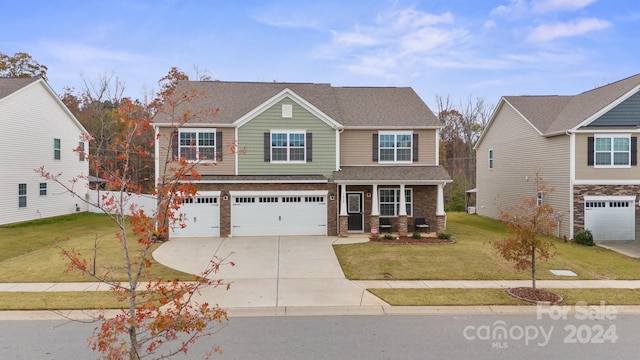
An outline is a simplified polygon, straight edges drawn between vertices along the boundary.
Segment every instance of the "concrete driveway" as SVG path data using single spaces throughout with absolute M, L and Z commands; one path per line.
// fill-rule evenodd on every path
M 333 243 L 343 243 L 366 242 L 366 238 L 344 238 L 313 236 L 266 236 L 260 237 L 215 238 L 189 238 L 175 239 L 163 244 L 153 253 L 153 257 L 161 264 L 187 273 L 200 274 L 212 258 L 226 258 L 226 262 L 232 261 L 236 266 L 223 266 L 219 272 L 209 278 L 220 279 L 232 284 L 230 289 L 208 287 L 202 291 L 203 300 L 225 307 L 241 308 L 282 307 L 380 306 L 388 304 L 369 293 L 362 287 L 345 278 L 332 247 Z

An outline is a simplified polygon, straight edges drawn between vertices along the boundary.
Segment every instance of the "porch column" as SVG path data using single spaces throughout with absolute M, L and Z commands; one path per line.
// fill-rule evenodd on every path
M 444 210 L 444 200 L 443 191 L 444 183 L 437 185 L 437 200 L 436 213 L 437 225 L 435 231 L 438 233 L 444 232 L 446 229 L 446 214 Z
M 372 206 L 370 220 L 370 229 L 377 229 L 378 235 L 379 233 L 379 208 L 378 191 L 377 184 L 373 184 L 372 187 Z
M 340 204 L 338 228 L 339 235 L 342 237 L 348 236 L 348 219 L 347 206 L 346 185 L 341 183 L 340 188 Z
M 406 202 L 405 189 L 405 184 L 400 184 L 400 195 L 399 193 L 400 200 L 398 216 L 398 232 L 399 236 L 407 236 L 407 227 L 408 229 L 407 222 Z

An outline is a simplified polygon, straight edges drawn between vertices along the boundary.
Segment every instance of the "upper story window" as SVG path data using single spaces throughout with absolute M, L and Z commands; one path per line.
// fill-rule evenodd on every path
M 47 194 L 47 183 L 45 182 L 41 183 L 39 183 L 39 195 L 42 196 L 46 196 Z
M 544 203 L 544 196 L 542 191 L 538 191 L 537 193 L 536 200 L 536 205 L 539 207 L 543 205 Z
M 61 140 L 58 138 L 54 138 L 54 160 L 60 160 L 61 158 Z
M 306 133 L 303 131 L 271 131 L 270 136 L 270 158 L 271 162 L 306 162 Z
M 597 167 L 629 167 L 631 164 L 631 141 L 630 136 L 596 136 L 594 146 L 594 165 Z
M 413 136 L 412 132 L 380 132 L 378 135 L 378 162 L 412 162 L 413 158 Z
M 179 156 L 191 161 L 216 161 L 216 131 L 214 130 L 179 129 Z
M 494 153 L 493 149 L 490 149 L 488 152 L 488 167 L 489 169 L 493 169 L 494 165 Z
M 85 161 L 86 154 L 85 153 L 85 143 L 83 142 L 79 142 L 79 143 L 78 149 L 79 161 Z

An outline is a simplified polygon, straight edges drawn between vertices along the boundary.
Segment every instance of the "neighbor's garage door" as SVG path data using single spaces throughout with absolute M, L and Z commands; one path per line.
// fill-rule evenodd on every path
M 231 192 L 232 200 L 231 214 L 232 236 L 288 235 L 327 235 L 327 191 L 319 191 L 304 192 L 296 191 L 285 191 L 283 192 Z
M 183 204 L 177 212 L 184 215 L 185 228 L 176 227 L 171 236 L 174 237 L 219 237 L 220 233 L 219 221 L 220 217 L 219 194 L 213 195 L 209 194 L 200 193 L 193 198 L 189 199 Z
M 608 197 L 585 197 L 585 228 L 591 231 L 595 240 L 635 240 L 635 197 L 626 196 L 622 197 L 610 196 Z

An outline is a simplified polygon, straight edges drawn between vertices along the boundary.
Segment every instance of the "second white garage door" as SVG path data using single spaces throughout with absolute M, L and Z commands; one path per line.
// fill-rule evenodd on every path
M 231 228 L 232 236 L 290 235 L 327 235 L 327 191 L 285 191 L 283 192 L 230 192 L 231 198 Z
M 609 240 L 635 240 L 635 196 L 585 196 L 585 229 L 591 230 L 594 240 L 598 241 Z

